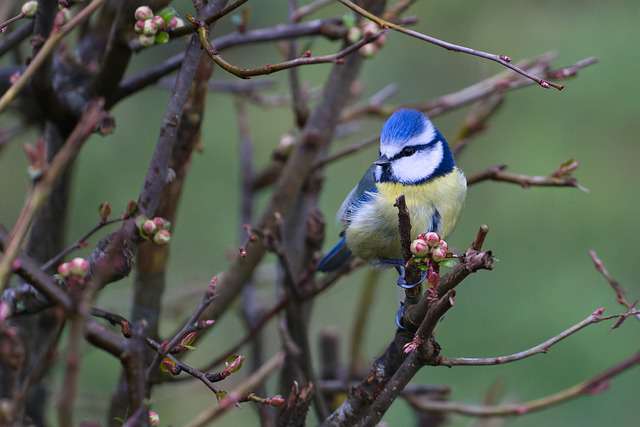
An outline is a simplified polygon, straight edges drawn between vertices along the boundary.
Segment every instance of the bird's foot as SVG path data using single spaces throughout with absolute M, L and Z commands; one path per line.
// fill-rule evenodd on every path
M 423 281 L 427 278 L 427 272 L 421 270 L 420 277 L 417 281 L 412 283 L 408 283 L 405 278 L 405 270 L 404 266 L 396 267 L 398 271 L 399 275 L 397 281 L 398 286 L 404 289 L 412 289 L 416 287 L 421 285 Z
M 396 325 L 399 330 L 405 330 L 406 328 L 402 325 L 402 321 L 405 311 L 405 307 L 404 302 L 400 302 L 400 305 L 396 313 L 395 320 Z

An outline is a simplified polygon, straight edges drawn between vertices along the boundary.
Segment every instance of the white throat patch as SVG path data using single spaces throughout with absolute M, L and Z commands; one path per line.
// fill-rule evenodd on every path
M 442 141 L 437 141 L 432 146 L 417 152 L 411 156 L 399 158 L 391 162 L 392 173 L 394 180 L 405 183 L 413 183 L 421 181 L 432 175 L 436 170 L 442 161 L 444 152 L 443 148 Z

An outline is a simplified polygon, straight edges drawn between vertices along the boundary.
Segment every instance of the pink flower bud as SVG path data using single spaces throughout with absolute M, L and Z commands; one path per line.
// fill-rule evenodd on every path
M 89 268 L 89 262 L 83 258 L 78 257 L 73 259 L 70 263 L 70 273 L 77 276 L 84 276 L 88 272 Z
M 169 243 L 171 238 L 171 234 L 168 230 L 164 229 L 157 231 L 153 238 L 154 243 L 158 245 L 164 245 Z
M 160 16 L 156 16 L 158 15 L 151 17 L 151 21 L 155 24 L 156 24 L 157 28 L 160 30 L 164 29 L 165 25 L 165 23 L 164 19 Z
M 136 9 L 136 10 L 134 14 L 136 20 L 144 20 L 142 21 L 149 19 L 153 17 L 153 12 L 151 8 L 147 6 L 141 6 Z
M 0 300 L 0 323 L 4 322 L 11 314 L 11 308 L 9 304 L 6 301 Z
M 22 73 L 18 71 L 17 71 L 13 73 L 12 73 L 9 79 L 9 80 L 12 85 L 16 83 L 20 78 Z
M 280 395 L 276 395 L 266 399 L 266 403 L 271 406 L 276 407 L 282 407 L 285 403 L 285 399 Z
M 358 53 L 359 51 L 360 55 L 366 58 L 370 58 L 374 56 L 378 49 L 377 48 L 374 44 L 370 43 L 359 48 Z
M 365 37 L 370 37 L 374 35 L 380 31 L 380 27 L 375 23 L 370 21 L 367 21 L 364 25 L 362 30 Z
M 145 21 L 143 20 L 137 20 L 134 25 L 134 31 L 138 34 L 142 34 L 144 29 Z
M 442 250 L 446 253 L 448 253 L 448 244 L 443 240 L 439 240 L 438 247 L 443 249 Z
M 434 247 L 438 245 L 439 244 L 441 240 L 438 234 L 434 232 L 429 232 L 424 235 L 424 239 L 430 247 Z
M 168 229 L 170 224 L 169 221 L 168 221 L 161 217 L 155 217 L 154 216 L 153 221 L 158 229 Z
M 38 2 L 34 0 L 30 1 L 28 1 L 22 5 L 21 10 L 22 14 L 26 17 L 30 18 L 34 17 L 37 12 L 38 8 Z
M 160 424 L 160 418 L 157 412 L 151 410 L 148 412 L 149 420 L 149 425 L 153 427 L 159 426 Z
M 184 21 L 180 18 L 176 16 L 173 16 L 169 21 L 167 27 L 170 30 L 175 30 L 184 27 L 185 25 Z
M 433 250 L 432 255 L 433 260 L 437 262 L 443 261 L 446 258 L 447 252 L 440 247 L 438 247 Z
M 59 275 L 63 277 L 68 277 L 70 273 L 70 267 L 69 263 L 65 263 L 67 262 L 60 264 L 57 269 Z
M 428 252 L 429 248 L 426 241 L 425 241 L 421 239 L 415 239 L 411 244 L 410 249 L 413 254 L 417 256 L 426 256 Z
M 151 36 L 155 35 L 158 31 L 158 27 L 157 24 L 150 19 L 144 21 L 143 34 L 147 36 Z
M 140 34 L 138 38 L 138 41 L 142 47 L 148 47 L 154 45 L 155 41 L 155 36 L 151 35 L 151 36 Z
M 351 27 L 348 31 L 347 35 L 347 39 L 350 43 L 354 43 L 359 40 L 362 36 L 362 31 L 357 27 Z
M 230 361 L 225 362 L 225 369 L 229 374 L 237 372 L 242 366 L 243 363 L 245 358 L 241 355 L 237 355 Z
M 158 228 L 153 220 L 147 220 L 143 223 L 142 227 L 143 231 L 146 235 L 151 236 L 156 232 Z

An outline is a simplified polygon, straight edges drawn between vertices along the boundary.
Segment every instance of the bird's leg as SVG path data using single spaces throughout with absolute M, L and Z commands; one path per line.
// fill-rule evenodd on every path
M 427 278 L 427 271 L 422 271 L 419 280 L 414 283 L 407 283 L 405 276 L 405 262 L 401 259 L 381 259 L 380 264 L 390 265 L 394 267 L 398 273 L 397 285 L 404 289 L 412 289 L 420 285 Z M 405 307 L 404 302 L 401 302 L 395 317 L 395 322 L 398 329 L 404 330 L 405 328 L 402 324 L 402 319 L 404 315 Z

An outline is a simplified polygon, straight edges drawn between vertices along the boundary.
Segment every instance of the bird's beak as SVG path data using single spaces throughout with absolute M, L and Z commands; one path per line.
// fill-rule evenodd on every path
M 390 160 L 384 155 L 381 155 L 374 163 L 375 165 L 380 166 L 384 166 L 390 164 Z

